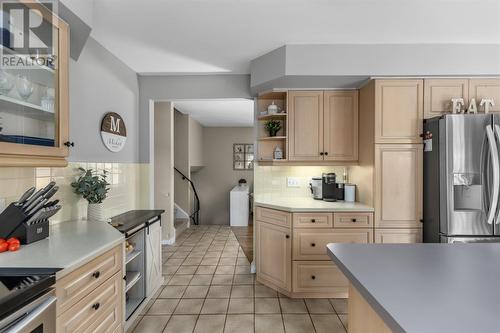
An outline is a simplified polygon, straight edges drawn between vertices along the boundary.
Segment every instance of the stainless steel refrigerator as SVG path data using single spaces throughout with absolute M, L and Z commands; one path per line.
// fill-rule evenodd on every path
M 424 242 L 443 243 L 470 242 L 500 242 L 500 206 L 499 202 L 500 188 L 500 114 L 449 114 L 444 116 L 425 120 L 424 125 L 424 209 L 423 234 Z

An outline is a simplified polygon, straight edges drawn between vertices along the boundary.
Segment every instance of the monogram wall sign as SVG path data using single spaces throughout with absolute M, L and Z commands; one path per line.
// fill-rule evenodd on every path
M 118 152 L 123 149 L 127 137 L 125 124 L 122 118 L 119 114 L 113 112 L 109 112 L 104 115 L 101 124 L 101 137 L 106 148 L 113 152 Z

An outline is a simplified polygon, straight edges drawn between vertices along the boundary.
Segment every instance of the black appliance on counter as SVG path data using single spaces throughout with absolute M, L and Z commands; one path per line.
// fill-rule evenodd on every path
M 55 283 L 55 270 L 51 269 L 0 269 L 0 333 L 9 333 L 13 332 L 24 333 L 53 333 L 56 329 L 56 301 L 55 292 L 53 287 Z
M 324 173 L 322 176 L 322 196 L 324 201 L 334 202 L 340 200 L 344 200 L 344 184 L 336 182 L 336 173 Z

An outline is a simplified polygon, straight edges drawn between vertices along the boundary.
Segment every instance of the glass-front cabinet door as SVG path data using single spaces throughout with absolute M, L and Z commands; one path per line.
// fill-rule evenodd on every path
M 62 166 L 67 164 L 65 158 L 68 154 L 68 77 L 69 33 L 67 24 L 58 18 L 56 14 L 55 2 L 43 2 L 24 0 L 11 1 L 1 0 L 0 69 L 0 166 Z

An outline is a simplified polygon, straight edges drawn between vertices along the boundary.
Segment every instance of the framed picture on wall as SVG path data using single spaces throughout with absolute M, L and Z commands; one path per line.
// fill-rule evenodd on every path
M 233 170 L 252 170 L 254 163 L 254 149 L 253 144 L 243 144 L 237 143 L 239 144 L 233 144 Z

